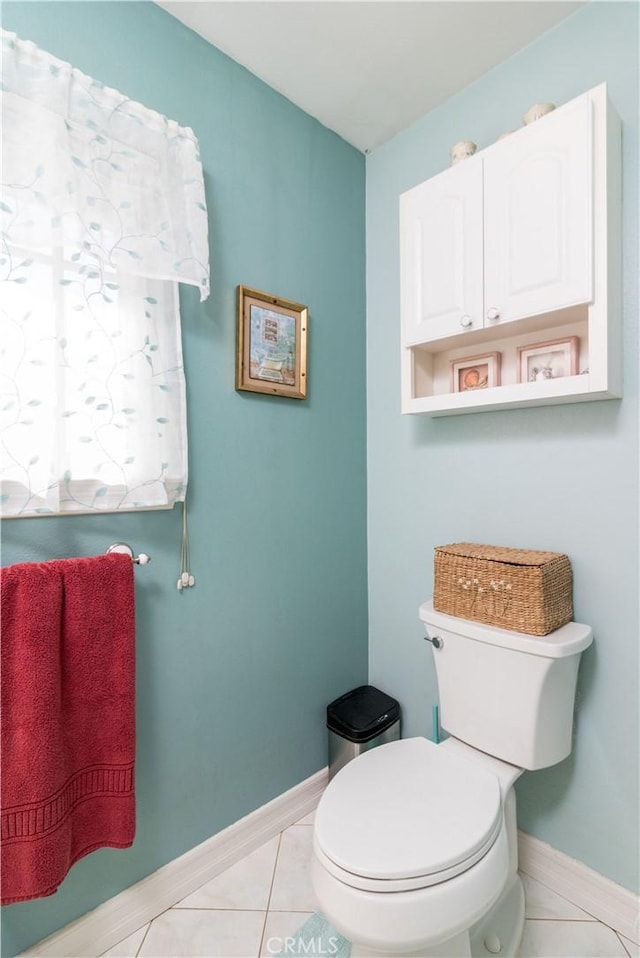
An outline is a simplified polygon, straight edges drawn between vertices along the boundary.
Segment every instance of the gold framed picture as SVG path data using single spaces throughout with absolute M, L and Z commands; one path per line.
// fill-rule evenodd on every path
M 242 286 L 237 287 L 237 318 L 236 389 L 304 400 L 307 392 L 307 352 L 308 306 Z

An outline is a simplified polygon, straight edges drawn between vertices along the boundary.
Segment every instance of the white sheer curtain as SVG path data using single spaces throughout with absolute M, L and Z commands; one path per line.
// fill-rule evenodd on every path
M 1 307 L 0 391 L 1 499 L 4 516 L 168 506 L 184 498 L 187 478 L 186 411 L 177 282 L 198 286 L 202 300 L 209 292 L 207 214 L 198 145 L 193 132 L 107 88 L 26 41 L 2 31 L 2 247 L 0 251 Z

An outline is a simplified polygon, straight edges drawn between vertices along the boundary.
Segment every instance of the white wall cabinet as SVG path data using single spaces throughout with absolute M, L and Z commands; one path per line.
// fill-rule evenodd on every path
M 485 321 L 498 324 L 591 301 L 591 255 L 593 235 L 592 198 L 592 146 L 591 101 L 587 95 L 548 115 L 544 123 L 540 122 L 500 143 L 500 148 L 488 152 L 484 165 Z
M 498 408 L 620 396 L 620 123 L 608 101 L 604 84 L 400 196 L 400 225 L 403 412 L 427 412 L 438 415 Z M 517 347 L 577 336 L 580 348 L 577 372 L 540 382 L 519 381 Z M 457 393 L 450 372 L 452 362 L 494 351 L 501 354 L 501 385 Z
M 482 163 L 473 159 L 453 167 L 401 196 L 401 267 L 402 311 L 405 345 L 414 345 L 463 332 L 468 327 L 482 322 L 483 296 L 483 242 Z

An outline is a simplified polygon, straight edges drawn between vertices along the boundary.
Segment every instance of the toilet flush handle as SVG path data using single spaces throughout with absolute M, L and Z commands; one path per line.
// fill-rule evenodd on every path
M 443 647 L 443 639 L 439 636 L 433 636 L 425 635 L 424 637 L 426 641 L 428 641 L 435 647 L 433 648 L 439 649 Z

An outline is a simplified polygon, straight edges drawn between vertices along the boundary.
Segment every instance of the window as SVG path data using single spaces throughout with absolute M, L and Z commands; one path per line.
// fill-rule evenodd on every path
M 202 171 L 194 133 L 99 84 L 31 44 L 3 32 L 2 246 L 0 264 L 2 284 L 0 374 L 2 505 L 3 515 L 31 515 L 169 506 L 185 497 L 187 477 L 186 413 L 177 282 L 198 285 L 203 299 L 208 295 L 208 238 Z

